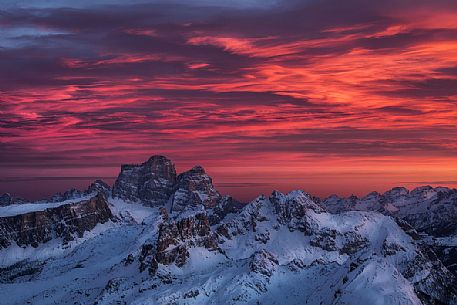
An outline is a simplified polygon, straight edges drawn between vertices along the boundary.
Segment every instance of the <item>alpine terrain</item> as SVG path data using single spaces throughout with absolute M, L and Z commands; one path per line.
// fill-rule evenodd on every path
M 387 304 L 392 305 L 457 304 L 457 189 L 422 187 L 410 191 L 404 188 L 395 188 L 383 194 L 372 193 L 363 198 L 333 196 L 322 200 L 300 190 L 284 194 L 275 190 L 269 195 L 261 195 L 245 205 L 230 197 L 221 195 L 214 186 L 212 180 L 200 165 L 177 175 L 173 162 L 163 156 L 153 156 L 143 163 L 123 165 L 113 188 L 98 179 L 86 191 L 71 190 L 47 200 L 31 202 L 4 193 L 0 199 L 0 304 L 170 304 L 273 304 L 348 305 Z

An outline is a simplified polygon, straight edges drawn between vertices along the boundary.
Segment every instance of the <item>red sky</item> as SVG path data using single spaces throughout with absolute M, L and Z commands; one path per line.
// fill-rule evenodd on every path
M 37 198 L 74 186 L 84 187 L 96 177 L 116 177 L 121 163 L 140 163 L 153 154 L 164 154 L 173 160 L 181 172 L 198 163 L 204 166 L 222 191 L 244 200 L 250 199 L 258 193 L 299 188 L 320 196 L 336 193 L 361 195 L 373 190 L 381 191 L 400 185 L 411 187 L 424 184 L 457 186 L 457 1 L 392 1 L 331 0 L 295 1 L 231 1 L 223 6 L 211 1 L 159 2 L 125 4 L 121 1 L 102 0 L 97 7 L 85 0 L 76 6 L 70 1 L 36 1 L 0 4 L 0 192 L 11 192 L 24 197 Z

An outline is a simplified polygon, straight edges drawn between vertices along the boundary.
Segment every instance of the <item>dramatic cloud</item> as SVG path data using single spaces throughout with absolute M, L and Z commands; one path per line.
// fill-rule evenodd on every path
M 407 181 L 455 181 L 457 165 L 457 5 L 455 1 L 406 0 L 402 1 L 323 0 L 301 1 L 229 1 L 222 5 L 208 1 L 129 1 L 105 0 L 94 6 L 91 1 L 35 1 L 7 1 L 0 5 L 0 192 L 19 189 L 18 185 L 31 182 L 17 177 L 80 177 L 115 177 L 121 162 L 140 162 L 152 154 L 164 154 L 174 159 L 180 171 L 198 162 L 205 166 L 221 188 L 245 199 L 256 193 L 276 186 L 285 190 L 297 187 L 323 194 L 333 191 L 344 193 L 358 185 L 357 191 L 380 190 Z M 44 193 L 29 187 L 21 195 L 34 197 Z

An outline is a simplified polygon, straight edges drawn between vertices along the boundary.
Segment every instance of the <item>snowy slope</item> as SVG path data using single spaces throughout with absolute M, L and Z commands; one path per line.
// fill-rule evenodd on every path
M 75 202 L 74 198 L 58 202 L 54 202 L 32 203 L 14 204 L 0 207 L 0 217 L 5 217 L 18 215 L 33 212 L 39 211 L 43 211 L 50 208 L 55 208 L 63 205 L 68 204 Z M 88 195 L 86 196 L 82 196 L 78 198 L 78 201 L 87 200 L 92 196 Z
M 362 198 L 358 198 L 354 196 L 346 198 L 335 196 L 331 196 L 322 202 L 330 212 L 336 213 L 353 210 L 364 211 L 376 211 L 399 218 L 407 222 L 422 235 L 421 242 L 432 247 L 442 262 L 453 272 L 457 275 L 457 245 L 455 241 L 457 238 L 457 206 L 457 190 L 444 187 L 438 187 L 423 186 L 414 189 L 410 191 L 402 187 L 396 187 L 382 194 L 374 192 Z
M 330 215 L 304 192 L 297 191 L 286 195 L 276 192 L 269 197 L 261 196 L 242 209 L 205 230 L 187 234 L 172 231 L 186 223 L 193 231 L 205 223 L 192 223 L 196 216 L 168 215 L 163 210 L 109 198 L 110 208 L 119 221 L 99 225 L 94 231 L 68 245 L 67 249 L 56 249 L 38 260 L 29 259 L 2 270 L 0 290 L 11 292 L 0 298 L 0 304 L 74 304 L 145 304 L 396 304 L 425 304 L 423 295 L 444 300 L 444 304 L 456 304 L 455 296 L 445 282 L 454 279 L 443 267 L 420 248 L 411 236 L 404 232 L 393 219 L 374 212 L 350 212 Z M 159 264 L 156 272 L 140 271 L 144 245 L 157 243 L 165 237 L 171 243 L 163 252 L 162 259 L 176 258 L 170 254 L 179 247 L 188 252 L 182 265 L 177 260 Z M 216 249 L 198 242 L 216 235 L 217 241 Z M 163 224 L 172 229 L 163 234 Z M 174 222 L 180 225 L 170 227 Z
M 410 191 L 402 187 L 396 187 L 382 194 L 375 192 L 371 193 L 364 197 L 360 198 L 353 196 L 345 198 L 334 195 L 329 197 L 323 201 L 323 205 L 331 212 L 335 213 L 352 210 L 365 211 L 375 211 L 401 218 L 407 221 L 418 230 L 437 236 L 447 236 L 457 231 L 457 224 L 453 221 L 457 215 L 457 190 L 443 187 L 434 188 L 429 186 L 422 186 L 414 189 Z
M 129 254 L 137 255 L 140 247 L 157 229 L 155 220 L 158 216 L 157 210 L 137 204 L 127 204 L 120 200 L 110 200 L 110 205 L 113 212 L 120 220 L 115 223 L 100 224 L 92 231 L 64 246 L 59 241 L 55 241 L 50 244 L 44 244 L 37 248 L 28 247 L 24 249 L 16 246 L 12 249 L 8 249 L 0 254 L 3 259 L 10 257 L 13 251 L 17 258 L 28 258 L 27 260 L 17 263 L 15 268 L 3 269 L 1 278 L 0 291 L 11 291 L 0 299 L 0 304 L 26 304 L 26 300 L 32 304 L 72 304 L 76 301 L 85 304 L 84 300 L 95 299 L 110 279 L 128 274 L 136 275 L 141 277 L 136 267 L 125 266 L 125 261 Z M 13 280 L 8 279 L 13 276 Z
M 113 191 L 101 181 L 96 181 L 85 191 L 70 190 L 48 201 L 0 207 L 0 291 L 4 292 L 0 298 L 0 305 L 45 304 L 164 304 L 278 304 L 365 305 L 369 304 L 416 305 L 457 304 L 456 278 L 437 258 L 430 245 L 446 254 L 448 266 L 452 266 L 453 254 L 449 249 L 457 249 L 457 237 L 447 234 L 453 231 L 457 192 L 443 188 L 421 188 L 411 191 L 398 187 L 384 194 L 372 193 L 361 199 L 354 196 L 347 198 L 332 196 L 322 202 L 302 191 L 295 191 L 285 194 L 275 191 L 269 196 L 262 195 L 243 207 L 231 197 L 221 197 L 212 184 L 212 180 L 199 165 L 177 176 L 173 163 L 164 156 L 154 156 L 140 165 L 123 165 Z M 420 235 L 410 224 L 420 231 L 434 233 L 436 238 Z

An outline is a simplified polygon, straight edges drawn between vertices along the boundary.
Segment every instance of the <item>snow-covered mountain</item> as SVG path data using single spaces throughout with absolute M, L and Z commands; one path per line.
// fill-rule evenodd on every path
M 326 199 L 322 202 L 330 212 L 335 213 L 352 210 L 361 211 L 375 211 L 401 219 L 408 223 L 421 234 L 421 242 L 431 246 L 445 265 L 453 272 L 457 275 L 457 190 L 444 187 L 438 187 L 423 186 L 414 189 L 410 191 L 402 187 L 396 187 L 382 194 L 375 192 L 369 194 L 361 199 L 354 196 L 344 198 L 333 195 Z
M 25 201 L 24 199 L 15 197 L 8 193 L 5 193 L 0 195 L 0 207 L 9 205 L 16 204 L 24 203 Z
M 401 218 L 408 222 L 419 231 L 427 233 L 436 236 L 445 236 L 456 233 L 457 229 L 457 222 L 452 221 L 457 215 L 457 190 L 444 187 L 440 187 L 434 188 L 430 186 L 423 186 L 410 191 L 402 187 L 396 187 L 382 194 L 373 192 L 362 198 L 358 198 L 355 196 L 344 198 L 333 195 L 323 201 L 328 210 L 333 213 L 350 210 L 367 211 L 376 211 Z
M 0 271 L 0 291 L 9 291 L 0 297 L 0 304 L 326 304 L 457 304 L 456 278 L 421 240 L 417 231 L 404 220 L 374 211 L 341 211 L 340 204 L 354 210 L 352 203 L 333 197 L 321 202 L 303 191 L 295 191 L 285 194 L 275 191 L 269 196 L 261 196 L 243 206 L 231 197 L 221 196 L 214 187 L 211 179 L 200 165 L 177 176 L 172 161 L 160 156 L 153 156 L 143 164 L 123 166 L 112 193 L 105 185 L 81 193 L 79 198 L 65 198 L 59 202 L 21 203 L 0 207 Z M 373 206 L 386 206 L 373 199 Z

